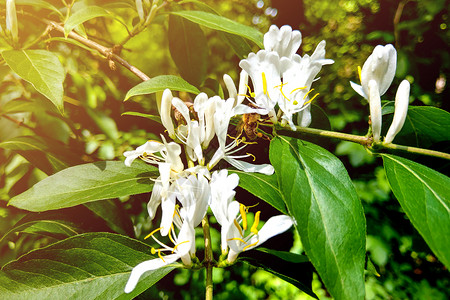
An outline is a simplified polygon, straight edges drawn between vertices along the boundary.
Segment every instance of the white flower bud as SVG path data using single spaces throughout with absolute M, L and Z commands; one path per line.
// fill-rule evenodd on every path
M 161 121 L 163 125 L 167 130 L 171 138 L 175 138 L 175 132 L 174 127 L 171 116 L 172 106 L 172 101 L 173 97 L 171 92 L 169 89 L 165 89 L 163 93 L 161 101 L 161 110 L 160 114 L 161 118 Z
M 16 11 L 15 2 L 14 0 L 6 0 L 6 30 L 10 32 L 14 42 L 17 42 L 18 38 L 18 24 Z
M 385 139 L 385 143 L 391 143 L 395 137 L 402 128 L 404 124 L 407 114 L 409 102 L 410 84 L 407 80 L 403 80 L 400 85 L 397 91 L 395 101 L 395 108 L 393 120 L 387 134 Z

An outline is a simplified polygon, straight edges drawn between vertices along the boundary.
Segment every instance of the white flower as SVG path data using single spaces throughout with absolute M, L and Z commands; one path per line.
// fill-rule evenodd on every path
M 232 174 L 228 175 L 228 171 L 225 169 L 213 172 L 210 184 L 211 188 L 211 201 L 210 206 L 213 213 L 217 221 L 221 226 L 221 236 L 222 234 L 221 243 L 221 248 L 223 253 L 226 253 L 228 248 L 227 243 L 226 231 L 227 225 L 230 221 L 228 218 L 228 213 L 227 213 L 229 204 L 232 202 L 236 193 L 234 189 L 238 186 L 239 180 L 239 176 L 236 174 Z
M 175 223 L 179 230 L 179 234 L 175 237 L 175 232 L 172 227 L 172 238 L 174 242 L 174 247 L 170 247 L 164 244 L 154 237 L 153 235 L 155 231 L 150 234 L 159 245 L 163 248 L 155 251 L 152 247 L 152 252 L 156 253 L 157 251 L 159 257 L 157 258 L 142 262 L 133 268 L 124 290 L 125 293 L 129 293 L 133 291 L 137 284 L 140 278 L 145 272 L 158 269 L 171 264 L 181 258 L 184 264 L 188 266 L 192 264 L 191 257 L 195 255 L 195 231 L 189 219 L 185 219 L 183 223 L 178 215 Z M 172 254 L 164 256 L 160 253 L 170 251 Z M 194 252 L 191 252 L 193 248 Z
M 223 159 L 238 169 L 247 172 L 257 172 L 269 175 L 273 174 L 274 170 L 270 164 L 255 165 L 250 163 L 238 160 L 243 158 L 252 157 L 250 154 L 234 155 L 233 154 L 245 148 L 246 144 L 240 142 L 235 138 L 230 144 L 226 145 L 226 140 L 230 118 L 236 114 L 234 107 L 233 109 L 234 99 L 230 98 L 225 101 L 218 101 L 216 104 L 216 112 L 214 115 L 214 126 L 219 144 L 219 148 L 218 148 L 208 164 L 208 168 L 211 169 L 222 159 Z
M 331 64 L 335 62 L 329 59 L 325 59 L 325 41 L 321 41 L 316 48 L 312 56 L 306 55 L 303 58 L 298 55 L 293 55 L 292 59 L 282 58 L 281 60 L 281 64 L 283 83 L 279 88 L 283 98 L 279 100 L 278 104 L 283 113 L 282 119 L 283 119 L 282 125 L 288 122 L 292 130 L 297 130 L 292 120 L 293 115 L 302 111 L 309 107 L 310 104 L 317 94 L 310 98 L 310 94 L 313 90 L 311 86 L 317 75 L 320 71 L 323 65 Z M 309 109 L 303 113 L 301 119 L 301 125 L 305 125 L 308 126 L 311 120 L 310 109 Z
M 395 108 L 393 120 L 391 125 L 389 129 L 384 142 L 387 143 L 391 143 L 395 137 L 402 128 L 404 124 L 406 117 L 408 109 L 409 102 L 410 84 L 407 80 L 403 80 L 399 86 L 396 94 L 395 103 Z
M 251 78 L 254 88 L 254 93 L 250 92 L 250 96 L 254 98 L 254 104 L 259 108 L 264 110 L 264 114 L 268 114 L 272 121 L 272 122 L 276 123 L 277 119 L 275 114 L 274 107 L 282 96 L 279 89 L 281 85 L 280 60 L 279 55 L 275 52 L 261 50 L 256 53 L 250 53 L 247 58 L 242 60 L 239 64 L 241 68 L 247 72 Z
M 360 74 L 361 85 L 350 82 L 353 89 L 359 94 L 366 99 L 368 99 L 369 93 L 369 81 L 374 80 L 379 91 L 379 95 L 382 96 L 387 90 L 391 84 L 396 71 L 397 54 L 395 48 L 390 44 L 385 46 L 377 45 L 364 64 Z
M 268 32 L 264 36 L 264 49 L 268 51 L 274 51 L 278 53 L 279 57 L 286 57 L 290 59 L 296 53 L 300 46 L 302 39 L 300 31 L 296 30 L 293 31 L 289 25 L 283 25 L 280 29 L 275 25 L 271 25 Z
M 171 92 L 169 89 L 165 89 L 163 93 L 161 101 L 160 113 L 162 125 L 165 127 L 168 132 L 170 137 L 175 140 L 175 131 L 171 116 L 172 107 L 172 103 L 173 97 Z

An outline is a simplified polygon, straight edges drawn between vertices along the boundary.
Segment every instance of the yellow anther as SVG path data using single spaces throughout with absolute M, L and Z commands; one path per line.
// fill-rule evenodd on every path
M 240 204 L 240 212 L 242 219 L 242 227 L 245 231 L 247 228 L 247 224 L 246 207 L 242 204 Z
M 270 95 L 268 95 L 267 86 L 267 82 L 266 77 L 264 72 L 262 72 L 263 89 L 263 93 L 268 96 Z
M 253 159 L 254 162 L 256 159 L 255 155 L 254 155 L 250 153 L 245 153 L 248 155 L 252 157 Z
M 299 102 L 295 100 L 293 103 L 295 105 L 299 104 L 297 103 Z
M 246 247 L 243 248 L 243 251 L 245 251 L 250 247 L 257 245 L 259 243 L 259 239 L 257 242 L 251 244 L 246 246 Z
M 237 240 L 245 244 L 247 243 L 242 239 L 240 238 L 230 238 L 232 239 L 228 239 L 228 241 L 233 240 Z
M 308 95 L 310 93 L 315 89 L 314 88 L 310 89 L 304 96 L 303 99 L 307 99 L 306 98 Z
M 301 87 L 293 89 L 290 94 L 291 94 L 298 90 L 302 90 L 307 88 L 307 86 L 303 86 L 305 87 Z
M 281 84 L 274 87 L 275 88 L 281 88 L 288 83 L 281 83 Z
M 159 227 L 161 228 L 158 228 L 154 230 L 149 234 L 145 237 L 143 238 L 146 239 L 150 237 L 155 233 L 163 228 L 164 227 Z
M 239 231 L 240 235 L 243 236 L 243 233 L 241 227 L 236 220 L 235 218 L 234 223 L 234 224 Z
M 163 262 L 165 262 L 165 261 L 162 256 L 161 254 L 161 250 L 159 248 L 158 253 L 158 257 L 162 259 Z
M 156 250 L 153 246 L 151 249 L 151 253 L 153 256 L 156 252 Z
M 250 85 L 249 87 L 246 83 L 247 89 L 248 87 L 250 97 L 255 97 L 255 93 L 251 91 Z M 245 96 L 247 96 L 246 94 Z
M 254 221 L 252 226 L 251 228 L 251 232 L 255 234 L 258 234 L 257 225 L 258 227 L 260 216 L 260 211 L 259 211 L 255 213 Z
M 176 245 L 174 247 L 172 251 L 173 254 L 174 252 L 177 248 L 179 245 L 190 242 L 188 241 L 184 241 L 180 243 L 179 243 Z
M 315 94 L 309 101 L 308 101 L 303 104 L 306 105 L 312 102 L 320 93 Z
M 358 74 L 360 81 L 361 82 L 362 82 L 361 75 L 361 68 L 359 65 L 357 68 L 358 70 Z

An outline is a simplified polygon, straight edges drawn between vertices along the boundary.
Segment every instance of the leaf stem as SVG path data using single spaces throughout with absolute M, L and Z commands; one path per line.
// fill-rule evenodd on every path
M 213 300 L 213 267 L 214 261 L 212 253 L 212 249 L 209 222 L 206 214 L 202 221 L 202 225 L 203 229 L 205 244 L 205 255 L 204 264 L 206 268 L 206 289 L 205 300 Z
M 408 152 L 413 153 L 431 156 L 450 160 L 450 154 L 433 150 L 426 149 L 407 146 L 389 143 L 388 144 L 384 143 L 379 143 L 381 144 L 376 144 L 377 146 L 389 149 L 400 150 Z

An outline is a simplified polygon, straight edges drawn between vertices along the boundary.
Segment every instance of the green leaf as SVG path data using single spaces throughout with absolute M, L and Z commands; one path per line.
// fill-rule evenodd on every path
M 247 41 L 243 38 L 242 37 L 237 35 L 231 34 L 225 32 L 221 32 L 221 36 L 231 47 L 234 51 L 238 57 L 239 59 L 243 59 L 247 57 L 249 53 L 253 52 L 252 51 L 251 47 Z
M 450 113 L 438 108 L 429 106 L 410 106 L 408 112 L 404 126 L 395 139 L 395 143 L 402 144 L 424 147 L 428 147 L 438 142 L 450 140 Z M 392 118 L 388 116 L 382 127 L 387 131 L 390 125 Z M 383 111 L 389 112 L 390 105 L 383 108 Z
M 193 23 L 181 17 L 173 15 L 169 15 L 169 22 L 168 36 L 169 42 L 169 49 L 172 57 L 182 77 L 195 86 L 200 86 L 206 77 L 207 63 L 208 50 L 206 37 L 198 24 Z
M 149 94 L 169 89 L 173 91 L 182 91 L 194 94 L 199 94 L 200 92 L 197 88 L 193 86 L 180 77 L 172 75 L 162 75 L 151 78 L 151 79 L 143 82 L 135 86 L 128 91 L 125 98 L 125 101 L 133 96 L 140 95 Z
M 63 83 L 65 76 L 65 71 L 58 58 L 54 53 L 44 50 L 9 50 L 1 52 L 5 61 L 12 70 L 25 80 L 31 83 L 36 89 L 39 92 L 49 99 L 58 109 L 62 114 L 63 110 Z
M 9 204 L 19 208 L 31 211 L 43 211 L 64 208 L 98 200 L 109 199 L 129 195 L 150 192 L 153 186 L 153 181 L 159 174 L 157 168 L 137 161 L 132 164 L 131 167 L 126 167 L 123 162 L 115 161 L 102 161 L 104 162 L 89 163 L 68 168 L 48 177 L 34 185 L 33 187 L 21 194 L 16 196 L 9 201 Z
M 193 22 L 215 30 L 217 30 L 233 34 L 246 38 L 252 41 L 257 44 L 261 48 L 263 48 L 263 34 L 256 29 L 252 27 L 244 25 L 224 17 L 211 13 L 200 11 L 179 11 L 170 13 L 180 16 L 189 20 Z
M 132 268 L 141 262 L 151 259 L 149 246 L 138 241 L 127 237 L 108 233 L 88 233 L 66 239 L 41 249 L 35 250 L 4 266 L 0 273 L 0 293 L 4 299 L 20 299 L 33 300 L 58 298 L 59 299 L 132 299 L 154 284 L 175 268 L 167 267 L 144 273 L 134 291 L 129 294 L 124 294 L 123 290 L 130 275 Z
M 129 216 L 123 207 L 123 204 L 117 199 L 113 200 L 105 200 L 86 203 L 85 202 L 84 206 L 97 216 L 105 221 L 109 228 L 120 234 L 126 235 L 131 237 L 135 237 L 135 234 L 132 222 Z
M 450 255 L 448 241 L 450 234 L 450 178 L 438 172 L 427 167 L 404 158 L 392 155 L 382 154 L 385 169 L 388 180 L 393 192 L 409 219 L 421 235 L 438 258 L 448 267 L 450 267 Z
M 149 114 L 147 114 L 136 112 L 124 112 L 123 114 L 122 112 L 122 116 L 128 115 L 130 116 L 134 116 L 143 117 L 152 120 L 161 124 L 161 120 L 160 116 L 153 115 Z
M 352 183 L 342 163 L 333 155 L 324 149 L 314 144 L 296 139 L 280 136 L 271 141 L 269 154 L 270 160 L 275 169 L 280 189 L 290 213 L 296 222 L 296 226 L 306 253 L 333 297 L 337 299 L 364 299 L 365 227 L 365 220 L 362 206 Z
M 54 6 L 47 1 L 39 0 L 16 0 L 15 3 L 17 5 L 27 5 L 40 8 L 48 9 L 52 11 L 57 13 L 58 15 L 62 17 L 63 16 L 61 12 Z
M 12 150 L 20 154 L 36 167 L 49 175 L 66 168 L 74 164 L 82 162 L 80 158 L 73 155 L 68 147 L 57 141 L 42 138 L 35 136 L 20 136 L 22 137 L 17 137 L 4 142 L 0 143 L 0 148 Z
M 97 17 L 101 17 L 108 16 L 112 17 L 108 11 L 101 7 L 97 6 L 84 6 L 78 10 L 70 16 L 64 25 L 64 33 L 66 38 L 70 32 L 76 27 L 81 24 L 89 20 Z
M 312 291 L 311 284 L 313 276 L 313 268 L 307 257 L 303 255 L 282 251 L 273 250 L 261 247 L 252 251 L 244 252 L 239 256 L 239 260 L 263 269 L 292 284 L 312 297 L 318 299 L 317 295 Z
M 273 206 L 273 207 L 286 214 L 287 212 L 286 207 L 283 200 L 283 195 L 279 189 L 276 175 L 270 175 L 272 176 L 256 173 L 250 173 L 237 170 L 234 170 L 230 173 L 235 173 L 239 175 L 239 186 L 261 199 Z

